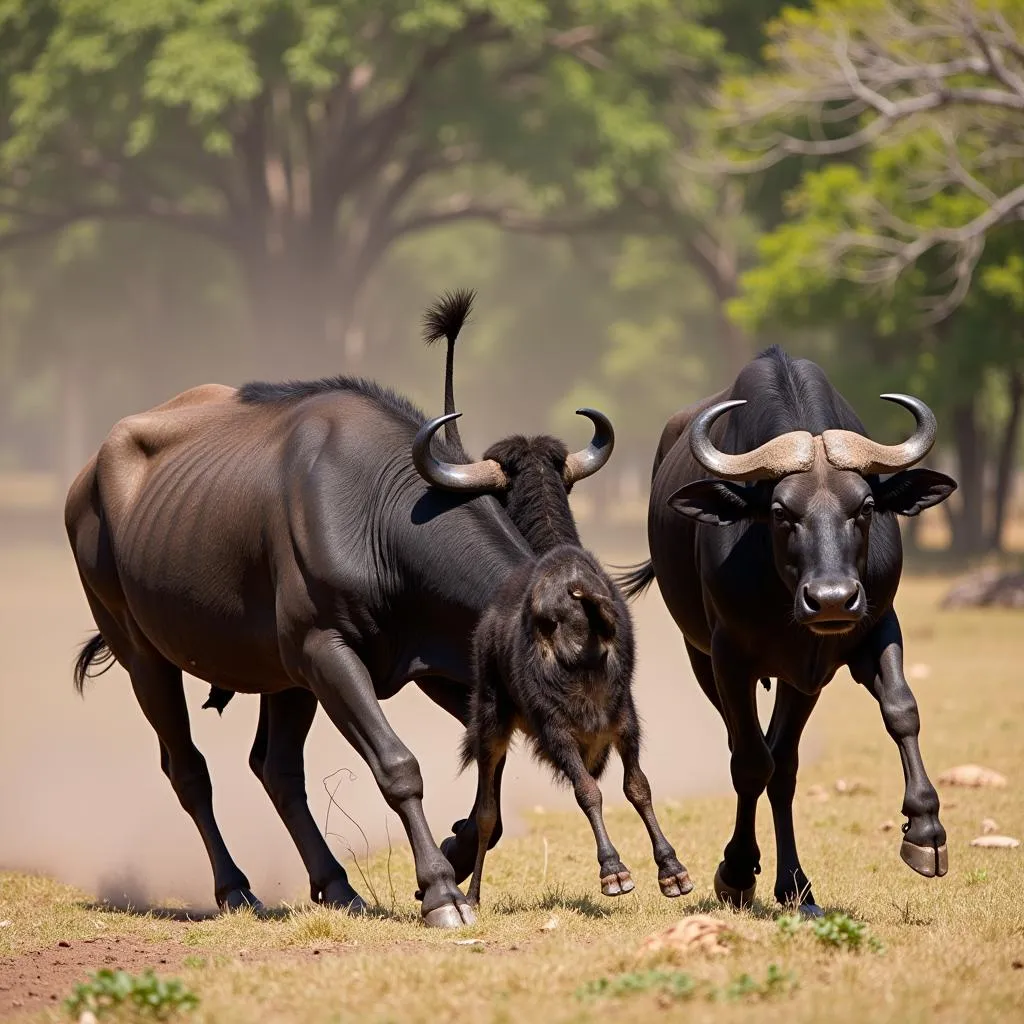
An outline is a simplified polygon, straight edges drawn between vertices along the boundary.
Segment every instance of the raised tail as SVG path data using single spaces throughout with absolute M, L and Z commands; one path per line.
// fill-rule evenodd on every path
M 631 600 L 640 595 L 655 581 L 656 577 L 652 561 L 648 560 L 634 566 L 622 568 L 625 570 L 613 576 L 613 580 L 620 589 L 627 600 Z
M 73 673 L 75 690 L 79 695 L 83 695 L 86 678 L 94 678 L 109 670 L 116 660 L 113 653 L 106 641 L 100 633 L 97 633 L 84 643 L 76 659 Z
M 475 291 L 467 289 L 457 289 L 453 291 L 447 291 L 428 308 L 423 317 L 423 337 L 426 344 L 431 345 L 443 338 L 447 340 L 444 410 L 446 415 L 456 412 L 454 398 L 454 350 L 455 342 L 470 313 L 475 297 Z M 445 438 L 449 443 L 462 448 L 461 438 L 456 421 L 452 420 L 445 425 Z

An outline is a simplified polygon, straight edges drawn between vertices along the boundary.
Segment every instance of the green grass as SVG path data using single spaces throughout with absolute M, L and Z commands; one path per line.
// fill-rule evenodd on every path
M 955 764 L 974 761 L 1003 772 L 1010 782 L 1001 790 L 942 789 L 942 818 L 949 834 L 950 873 L 942 880 L 921 879 L 898 859 L 901 832 L 880 827 L 887 819 L 899 824 L 903 785 L 899 759 L 872 700 L 843 673 L 830 685 L 815 714 L 826 726 L 826 754 L 802 767 L 794 814 L 802 861 L 829 919 L 809 924 L 790 922 L 770 899 L 775 867 L 769 810 L 764 802 L 759 829 L 763 860 L 758 902 L 740 915 L 720 909 L 711 894 L 711 879 L 731 829 L 734 805 L 730 796 L 665 802 L 660 818 L 697 884 L 691 896 L 672 901 L 661 898 L 646 836 L 630 809 L 616 806 L 608 811 L 609 828 L 638 885 L 634 894 L 614 900 L 601 897 L 591 834 L 579 814 L 534 814 L 529 835 L 502 842 L 490 857 L 479 924 L 458 934 L 426 930 L 418 923 L 411 858 L 403 847 L 391 858 L 391 879 L 399 898 L 394 914 L 355 919 L 320 909 L 297 908 L 265 921 L 246 914 L 189 923 L 92 908 L 84 894 L 44 879 L 7 874 L 0 881 L 0 957 L 98 935 L 126 935 L 142 942 L 176 942 L 184 953 L 171 972 L 200 998 L 188 1021 L 215 1022 L 542 1020 L 547 1024 L 611 1017 L 615 1021 L 646 1021 L 654 1011 L 692 1020 L 780 1022 L 985 1021 L 1020 1019 L 1024 1002 L 1024 945 L 1024 850 L 971 848 L 985 816 L 1011 835 L 1024 834 L 1024 764 L 1019 747 L 1024 705 L 1021 665 L 1023 616 L 1005 611 L 942 613 L 935 609 L 944 581 L 906 583 L 900 599 L 909 663 L 927 663 L 931 674 L 912 682 L 922 710 L 922 748 L 931 778 Z M 726 955 L 681 954 L 673 961 L 646 963 L 635 951 L 646 936 L 694 912 L 709 912 L 732 923 L 735 936 Z M 380 890 L 388 892 L 385 853 L 370 862 Z M 833 785 L 840 778 L 861 784 L 839 794 Z M 679 751 L 679 779 L 686 780 L 686 751 Z M 828 800 L 807 796 L 811 785 L 823 787 Z M 54 1020 L 59 1011 L 45 1011 L 27 1020 Z

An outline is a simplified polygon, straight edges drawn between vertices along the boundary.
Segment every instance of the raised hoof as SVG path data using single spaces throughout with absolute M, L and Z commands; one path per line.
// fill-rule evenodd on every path
M 900 854 L 903 861 L 916 872 L 926 877 L 942 877 L 948 872 L 948 850 L 945 844 L 939 847 L 923 847 L 904 840 L 901 845 Z
M 681 874 L 659 879 L 659 884 L 661 889 L 662 895 L 668 898 L 680 897 L 689 894 L 693 888 L 693 883 L 686 871 Z
M 798 913 L 803 917 L 811 919 L 823 918 L 825 914 L 821 907 L 816 904 L 811 903 L 798 905 Z
M 454 929 L 467 925 L 473 925 L 476 921 L 476 915 L 468 903 L 460 903 L 456 904 L 444 904 L 423 915 L 423 921 L 426 926 L 434 928 Z
M 715 872 L 713 884 L 715 894 L 721 902 L 738 909 L 748 908 L 752 904 L 756 889 L 756 880 L 749 888 L 741 890 L 724 882 L 721 876 L 721 865 Z
M 218 904 L 221 913 L 229 913 L 247 909 L 251 910 L 257 914 L 262 913 L 265 909 L 264 904 L 248 889 L 236 889 L 230 891 Z
M 624 895 L 634 890 L 635 886 L 628 871 L 629 870 L 601 877 L 601 890 L 603 895 L 611 897 Z

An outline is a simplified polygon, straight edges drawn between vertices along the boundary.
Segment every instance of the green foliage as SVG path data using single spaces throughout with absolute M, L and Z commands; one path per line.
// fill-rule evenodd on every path
M 179 979 L 159 979 L 151 970 L 135 977 L 122 970 L 103 969 L 97 972 L 87 982 L 77 985 L 64 1005 L 66 1012 L 76 1018 L 88 1010 L 99 1018 L 114 1010 L 126 1008 L 145 1018 L 165 1020 L 178 1013 L 188 1013 L 198 1006 L 198 997 L 186 988 Z
M 584 1001 L 606 998 L 624 998 L 641 994 L 656 994 L 661 1000 L 686 1001 L 699 997 L 720 1001 L 758 1000 L 787 995 L 796 987 L 795 976 L 790 972 L 785 972 L 775 964 L 770 964 L 762 982 L 746 972 L 734 978 L 725 985 L 719 987 L 680 971 L 652 970 L 630 972 L 611 977 L 603 977 L 589 982 L 576 991 L 577 998 Z
M 866 923 L 857 921 L 843 912 L 830 912 L 823 917 L 807 919 L 798 913 L 781 915 L 777 923 L 779 934 L 786 939 L 805 934 L 813 936 L 823 946 L 835 949 L 842 949 L 857 952 L 867 949 L 875 953 L 882 953 L 884 948 L 880 940 L 871 935 Z

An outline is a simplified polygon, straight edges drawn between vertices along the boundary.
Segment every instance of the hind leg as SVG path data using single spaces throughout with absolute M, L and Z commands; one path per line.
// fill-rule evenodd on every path
M 154 652 L 138 652 L 129 660 L 129 672 L 134 692 L 144 714 L 158 735 L 161 748 L 161 764 L 183 808 L 193 819 L 201 835 L 213 868 L 216 901 L 221 910 L 232 910 L 244 907 L 261 908 L 260 902 L 251 891 L 248 880 L 232 859 L 215 820 L 212 802 L 212 785 L 205 760 L 192 741 L 181 671 Z
M 297 848 L 309 875 L 311 899 L 315 902 L 356 912 L 365 910 L 365 903 L 350 885 L 346 872 L 330 851 L 309 810 L 305 786 L 303 748 L 317 710 L 317 699 L 310 691 L 294 688 L 261 697 L 260 719 L 249 761 L 251 768 L 263 784 Z

